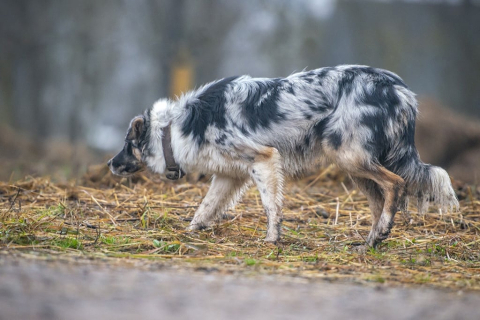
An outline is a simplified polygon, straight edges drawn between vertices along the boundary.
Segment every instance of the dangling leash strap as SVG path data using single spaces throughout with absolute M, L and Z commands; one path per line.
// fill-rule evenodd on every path
M 171 124 L 167 125 L 163 130 L 162 144 L 163 152 L 166 164 L 166 177 L 171 180 L 177 180 L 183 177 L 185 174 L 178 164 L 175 161 L 171 144 Z

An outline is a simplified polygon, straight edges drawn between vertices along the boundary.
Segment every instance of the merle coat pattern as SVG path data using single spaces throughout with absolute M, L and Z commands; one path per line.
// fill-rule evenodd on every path
M 192 220 L 189 229 L 194 230 L 206 227 L 219 220 L 226 209 L 235 203 L 252 182 L 257 185 L 268 220 L 266 241 L 279 241 L 282 216 L 282 189 L 285 176 L 295 177 L 310 169 L 321 161 L 333 163 L 349 174 L 360 190 L 367 196 L 372 213 L 372 228 L 367 239 L 367 245 L 375 246 L 388 236 L 392 227 L 394 216 L 398 209 L 405 209 L 409 197 L 417 199 L 420 212 L 425 212 L 431 199 L 444 210 L 451 210 L 459 206 L 448 175 L 443 169 L 422 163 L 414 144 L 414 136 L 417 105 L 415 95 L 397 75 L 388 71 L 365 66 L 346 65 L 296 73 L 284 78 L 253 78 L 246 76 L 225 78 L 185 94 L 176 101 L 161 99 L 142 115 L 133 119 L 127 134 L 125 148 L 108 163 L 115 174 L 130 174 L 146 166 L 155 172 L 165 173 L 165 163 L 162 147 L 162 129 L 171 123 L 173 155 L 184 172 L 195 171 L 213 175 L 212 185 Z

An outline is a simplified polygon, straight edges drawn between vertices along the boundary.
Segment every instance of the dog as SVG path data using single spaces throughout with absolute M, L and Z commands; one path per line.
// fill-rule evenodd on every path
M 372 215 L 372 228 L 366 240 L 368 246 L 375 247 L 389 236 L 397 210 L 406 210 L 409 197 L 417 200 L 419 212 L 426 212 L 431 201 L 445 211 L 457 209 L 459 205 L 448 174 L 445 170 L 422 162 L 414 144 L 415 123 L 418 110 L 415 95 L 398 75 L 386 70 L 358 65 L 343 65 L 295 73 L 285 78 L 253 78 L 249 76 L 230 77 L 209 83 L 174 100 L 161 99 L 143 114 L 134 118 L 130 123 L 123 150 L 107 163 L 111 170 L 116 175 L 129 175 L 147 167 L 174 180 L 189 172 L 200 172 L 213 175 L 211 186 L 190 223 L 189 230 L 198 230 L 209 226 L 220 220 L 225 210 L 236 203 L 252 182 L 257 185 L 268 221 L 265 242 L 279 241 L 282 218 L 282 193 L 284 177 L 297 177 L 321 163 L 333 163 L 348 174 L 357 186 L 367 197 Z

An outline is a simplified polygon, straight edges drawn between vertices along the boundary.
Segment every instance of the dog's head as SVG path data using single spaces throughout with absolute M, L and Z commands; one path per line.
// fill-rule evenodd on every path
M 122 150 L 107 163 L 112 173 L 122 176 L 128 176 L 145 168 L 145 164 L 142 158 L 142 155 L 145 148 L 146 140 L 147 124 L 144 116 L 136 116 L 130 123 L 125 140 L 125 144 Z

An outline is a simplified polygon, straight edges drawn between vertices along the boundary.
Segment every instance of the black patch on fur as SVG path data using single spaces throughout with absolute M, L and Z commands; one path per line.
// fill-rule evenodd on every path
M 249 127 L 255 132 L 258 128 L 269 128 L 272 123 L 277 123 L 285 119 L 286 115 L 278 111 L 278 102 L 280 90 L 280 79 L 272 79 L 265 82 L 261 81 L 256 81 L 256 90 L 252 90 L 247 97 L 243 104 L 242 114 L 247 121 Z
M 305 151 L 305 146 L 301 144 L 297 144 L 295 147 L 295 150 L 297 154 L 302 155 L 303 155 L 303 154 Z
M 337 132 L 332 132 L 334 133 L 329 134 L 328 139 L 329 142 L 332 147 L 336 150 L 338 150 L 342 144 L 342 136 L 341 134 Z
M 358 103 L 374 106 L 380 108 L 388 114 L 389 116 L 394 117 L 396 114 L 397 107 L 400 102 L 400 99 L 397 94 L 394 87 L 392 85 L 388 85 L 378 84 L 370 91 L 364 88 L 364 94 L 358 97 Z
M 291 86 L 287 87 L 287 92 L 288 92 L 293 95 L 295 95 L 295 91 L 294 90 L 293 85 L 289 85 Z
M 308 133 L 305 137 L 304 142 L 306 146 L 310 146 L 310 141 L 311 139 L 309 134 Z
M 407 126 L 407 128 L 404 133 L 404 139 L 405 143 L 409 146 L 415 147 L 415 125 L 416 119 L 414 116 L 413 119 L 409 119 Z
M 222 134 L 219 138 L 215 139 L 215 143 L 221 145 L 225 145 L 225 141 L 227 138 L 228 137 L 224 134 Z
M 387 112 L 391 116 L 395 116 L 397 106 L 400 102 L 398 95 L 397 95 L 393 86 L 376 86 L 370 91 L 364 89 L 364 94 L 359 97 L 358 102 L 368 105 L 374 106 L 382 109 Z
M 311 120 L 311 119 L 313 115 L 307 112 L 303 112 L 302 114 L 306 120 Z
M 302 101 L 310 107 L 312 107 L 315 105 L 309 100 L 306 99 Z
M 213 125 L 221 129 L 226 128 L 225 109 L 226 100 L 225 95 L 225 91 L 228 85 L 238 77 L 234 75 L 234 77 L 225 78 L 211 85 L 192 102 L 185 107 L 188 114 L 182 126 L 182 133 L 186 136 L 192 134 L 200 146 L 205 140 L 205 132 L 208 126 Z
M 349 95 L 353 89 L 353 84 L 356 77 L 361 76 L 373 83 L 373 88 L 370 92 L 365 86 L 362 86 L 363 90 L 363 95 L 359 95 L 356 102 L 376 106 L 385 109 L 389 115 L 394 115 L 395 107 L 400 101 L 393 85 L 399 85 L 408 88 L 402 79 L 393 73 L 385 70 L 372 68 L 373 67 L 352 67 L 343 71 L 343 75 L 339 82 L 338 99 L 339 101 L 343 95 Z
M 303 101 L 309 108 L 312 112 L 324 112 L 329 109 L 330 106 L 324 101 L 322 102 L 313 103 L 309 100 L 304 99 Z
M 362 74 L 367 75 L 366 79 L 374 85 L 369 88 L 362 86 L 363 94 L 356 96 L 356 102 L 360 104 L 374 106 L 380 108 L 390 116 L 395 116 L 397 106 L 400 102 L 400 99 L 397 94 L 394 86 L 397 85 L 406 87 L 405 83 L 396 75 L 388 71 L 377 69 L 370 67 L 355 67 L 348 70 L 358 75 Z
M 308 77 L 304 77 L 304 80 L 310 84 L 314 82 L 314 80 L 312 78 Z
M 348 95 L 352 92 L 353 88 L 353 83 L 355 79 L 356 75 L 356 73 L 350 69 L 348 69 L 343 71 L 343 73 L 342 77 L 339 81 L 338 86 L 338 99 L 337 103 L 344 95 Z
M 389 163 L 382 164 L 389 170 L 397 174 L 403 170 L 403 169 L 407 168 L 413 164 L 414 167 L 423 168 L 426 166 L 419 166 L 420 160 L 418 152 L 415 147 L 414 137 L 415 133 L 415 119 L 413 119 L 408 122 L 406 130 L 403 133 L 403 135 L 398 142 L 399 146 L 403 152 L 398 152 L 398 156 Z M 422 176 L 419 172 L 418 177 Z
M 366 148 L 372 155 L 376 159 L 383 165 L 385 162 L 386 157 L 390 148 L 389 147 L 388 139 L 385 131 L 386 119 L 385 115 L 381 113 L 375 114 L 363 114 L 360 120 L 361 124 L 369 128 L 372 133 L 372 135 L 367 143 Z
M 326 77 L 327 77 L 330 72 L 330 71 L 337 70 L 333 67 L 324 67 L 326 68 L 321 68 L 319 72 L 316 74 L 317 78 L 321 81 Z
M 317 137 L 321 139 L 324 135 L 324 133 L 331 119 L 331 116 L 329 115 L 314 125 L 313 129 Z

